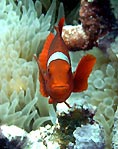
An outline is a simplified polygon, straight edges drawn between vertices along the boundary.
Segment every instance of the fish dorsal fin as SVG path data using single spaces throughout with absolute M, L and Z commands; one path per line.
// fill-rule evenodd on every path
M 80 61 L 78 65 L 75 73 L 74 74 L 74 87 L 73 92 L 80 92 L 86 90 L 88 86 L 88 78 L 90 74 L 92 71 L 92 69 L 96 62 L 96 58 L 92 55 L 90 54 L 88 54 L 84 56 Z
M 44 44 L 43 49 L 39 56 L 38 61 L 38 62 L 40 65 L 41 69 L 46 70 L 46 66 L 48 58 L 48 52 L 51 44 L 55 36 L 53 33 L 50 33 L 47 38 Z M 65 18 L 63 17 L 62 17 L 59 22 L 58 25 L 59 26 L 54 28 L 57 28 L 58 31 L 56 32 L 60 32 L 61 35 L 63 25 L 64 25 Z
M 55 26 L 56 34 L 54 40 L 53 40 L 49 50 L 49 52 L 48 58 L 49 60 L 51 56 L 55 53 L 61 53 L 59 54 L 58 55 L 57 59 L 62 57 L 63 60 L 63 56 L 61 55 L 65 55 L 69 61 L 70 64 L 70 59 L 69 52 L 66 45 L 65 44 L 61 36 L 62 28 L 64 24 L 65 19 L 63 18 L 61 18 L 58 24 L 58 26 Z M 64 54 L 61 54 L 62 53 Z
M 40 67 L 41 69 L 46 70 L 46 66 L 48 57 L 48 51 L 52 42 L 52 41 L 54 38 L 54 34 L 52 33 L 50 33 L 47 38 L 44 44 L 42 52 L 40 53 L 38 61 L 39 61 Z

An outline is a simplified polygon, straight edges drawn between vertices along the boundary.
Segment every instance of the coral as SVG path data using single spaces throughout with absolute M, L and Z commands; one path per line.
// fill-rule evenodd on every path
M 118 32 L 117 28 L 115 29 L 110 32 L 109 32 L 104 36 L 100 38 L 99 38 L 97 42 L 98 42 L 98 47 L 105 53 L 112 52 L 108 54 L 111 55 L 109 54 L 113 55 L 113 52 L 110 50 L 109 49 L 111 46 L 112 43 L 114 45 L 113 41 L 114 43 L 116 39 L 114 38 L 117 38 Z
M 83 148 L 92 149 L 104 149 L 105 147 L 104 137 L 103 128 L 97 124 L 96 123 L 92 125 L 89 124 L 85 125 L 80 126 L 82 127 L 77 127 L 75 131 L 74 130 L 73 134 L 75 138 L 75 142 L 76 142 L 74 146 L 74 149 L 85 149 Z
M 113 14 L 111 9 L 110 0 L 106 0 L 104 3 L 102 0 L 93 0 L 92 2 L 88 2 L 88 0 L 81 0 L 80 14 L 80 18 L 83 28 L 85 32 L 89 37 L 91 39 L 95 41 L 95 39 L 99 37 L 100 36 L 101 36 L 107 31 L 111 30 L 111 29 L 113 26 L 115 22 L 115 18 Z
M 58 140 L 57 141 L 60 145 L 61 148 L 66 148 L 68 146 L 69 142 L 70 142 L 74 143 L 75 141 L 74 136 L 73 138 L 73 133 L 76 128 L 76 127 L 80 127 L 82 124 L 93 123 L 93 118 L 94 112 L 90 110 L 87 106 L 87 108 L 80 106 L 74 106 L 67 110 L 62 112 L 61 108 L 63 103 L 61 103 L 61 107 L 57 106 L 57 117 L 58 121 L 57 122 L 57 126 L 55 126 L 55 131 L 53 135 L 54 135 L 54 140 Z
M 23 130 L 15 126 L 11 126 L 9 127 L 5 125 L 4 125 L 0 127 L 0 147 L 4 149 L 4 148 L 11 149 L 11 148 L 14 149 L 20 149 L 25 147 L 27 143 L 26 133 L 27 134 L 24 130 Z
M 99 45 L 98 40 L 110 31 L 110 32 L 116 28 L 118 27 L 117 22 L 115 17 L 112 11 L 111 7 L 110 0 L 105 1 L 105 4 L 103 1 L 99 0 L 94 0 L 90 1 L 86 0 L 81 0 L 81 3 L 79 13 L 79 20 L 81 21 L 81 25 L 77 25 L 71 26 L 67 25 L 64 27 L 62 36 L 69 50 L 88 50 L 94 47 Z
M 77 25 L 73 26 L 71 25 L 67 25 L 63 27 L 62 37 L 69 50 L 74 50 L 72 51 L 79 49 L 85 49 L 89 47 L 91 47 L 89 40 L 89 38 L 85 33 L 82 27 L 82 25 Z
M 29 133 L 28 133 L 24 130 L 13 125 L 9 126 L 5 125 L 2 125 L 0 128 L 0 146 L 2 149 L 6 148 L 9 149 L 34 149 L 38 148 L 45 149 L 49 149 L 51 147 L 53 149 L 59 149 L 60 147 L 58 143 L 53 141 L 52 139 L 52 135 L 54 130 L 54 128 L 53 126 L 47 125 L 45 127 L 41 127 L 38 129 Z
M 113 149 L 117 149 L 118 147 L 118 107 L 117 105 L 117 109 L 115 113 L 114 120 L 113 134 L 112 141 L 112 147 Z
M 118 44 L 118 36 L 114 39 L 116 40 L 112 43 L 111 44 L 107 51 L 108 51 L 109 56 L 112 61 L 117 61 L 118 59 L 118 48 L 117 50 Z
M 33 53 L 39 53 L 39 47 L 46 38 L 49 33 L 49 29 L 51 25 L 51 18 L 55 5 L 55 1 L 51 6 L 46 15 L 42 14 L 41 9 L 41 4 L 38 0 L 35 4 L 30 0 L 22 1 L 18 1 L 18 4 L 16 5 L 13 0 L 1 0 L 0 3 L 0 62 L 0 123 L 9 125 L 13 124 L 26 129 L 27 131 L 38 128 L 41 124 L 47 120 L 52 119 L 53 123 L 55 120 L 51 118 L 54 118 L 49 116 L 50 114 L 54 116 L 55 112 L 54 113 L 53 105 L 48 106 L 47 100 L 41 97 L 39 92 L 38 73 L 37 63 L 33 60 Z

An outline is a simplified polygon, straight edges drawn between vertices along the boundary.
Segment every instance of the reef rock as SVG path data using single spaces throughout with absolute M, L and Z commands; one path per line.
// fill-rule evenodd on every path
M 112 142 L 112 148 L 114 149 L 118 149 L 118 108 L 117 106 L 117 111 L 115 112 L 114 121 L 113 135 Z
M 74 149 L 104 149 L 105 147 L 105 143 L 104 139 L 103 128 L 98 124 L 96 123 L 92 125 L 89 124 L 81 126 L 82 127 L 77 127 L 75 131 L 74 130 L 73 134 L 75 138 L 75 142 Z

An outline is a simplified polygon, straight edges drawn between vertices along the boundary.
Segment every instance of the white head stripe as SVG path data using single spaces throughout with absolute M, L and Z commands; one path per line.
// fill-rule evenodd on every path
M 48 67 L 51 61 L 52 62 L 54 60 L 59 59 L 64 60 L 70 64 L 70 62 L 68 58 L 64 53 L 60 52 L 56 52 L 52 54 L 48 60 L 47 65 Z

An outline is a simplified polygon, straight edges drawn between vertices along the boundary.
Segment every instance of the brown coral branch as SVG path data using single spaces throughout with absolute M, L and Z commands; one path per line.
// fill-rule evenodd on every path
M 111 31 L 116 21 L 114 16 L 111 10 L 110 3 L 110 1 L 108 0 L 102 1 L 104 0 L 93 0 L 92 2 L 88 2 L 88 0 L 81 0 L 81 5 L 79 14 L 80 16 L 79 20 L 81 21 L 82 25 L 72 26 L 66 26 L 63 28 L 63 32 L 62 36 L 69 50 L 86 50 L 90 49 L 94 46 L 97 46 L 97 40 L 101 37 L 105 35 L 108 31 Z
M 63 28 L 62 37 L 69 50 L 75 50 L 79 49 L 83 50 L 92 48 L 93 46 L 93 42 L 95 45 L 94 41 L 90 42 L 89 41 L 89 36 L 87 36 L 83 29 L 81 25 L 74 26 L 70 25 L 65 26 Z

